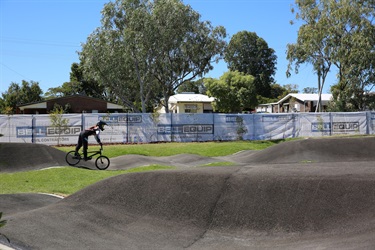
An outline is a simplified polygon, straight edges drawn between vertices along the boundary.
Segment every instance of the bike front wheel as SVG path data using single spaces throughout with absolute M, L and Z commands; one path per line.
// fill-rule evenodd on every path
M 65 158 L 67 163 L 71 166 L 74 166 L 80 162 L 80 156 L 77 157 L 75 154 L 75 151 L 71 151 L 67 153 Z
M 108 157 L 101 155 L 103 156 L 99 156 L 96 160 L 95 163 L 96 167 L 100 170 L 104 170 L 108 168 L 110 164 L 110 161 Z

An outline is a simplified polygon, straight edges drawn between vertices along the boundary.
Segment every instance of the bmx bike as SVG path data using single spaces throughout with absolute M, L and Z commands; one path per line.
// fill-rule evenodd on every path
M 87 155 L 88 159 L 92 159 L 93 156 L 100 155 L 96 158 L 95 162 L 95 166 L 100 170 L 104 170 L 108 168 L 110 164 L 110 162 L 109 158 L 103 155 L 102 154 L 103 148 L 101 145 L 100 150 L 96 151 L 91 151 L 87 152 Z M 83 159 L 84 159 L 83 153 L 82 153 L 77 156 L 75 150 L 74 150 L 67 153 L 65 159 L 67 163 L 71 166 L 75 166 L 76 165 Z

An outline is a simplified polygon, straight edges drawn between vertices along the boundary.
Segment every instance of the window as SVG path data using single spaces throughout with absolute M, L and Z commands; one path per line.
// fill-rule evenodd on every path
M 184 105 L 185 107 L 185 113 L 197 113 L 197 104 L 186 104 Z

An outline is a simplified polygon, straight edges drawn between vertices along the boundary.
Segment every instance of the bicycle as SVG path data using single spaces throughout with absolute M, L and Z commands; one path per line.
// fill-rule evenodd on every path
M 88 156 L 88 159 L 92 159 L 93 156 L 100 155 L 96 158 L 95 162 L 95 166 L 100 170 L 104 170 L 108 168 L 110 164 L 110 162 L 109 158 L 103 155 L 102 156 L 103 147 L 101 146 L 100 150 L 96 151 L 91 151 L 87 152 Z M 84 159 L 83 153 L 82 153 L 77 156 L 75 150 L 72 150 L 66 154 L 65 160 L 70 166 L 74 166 L 78 164 L 82 159 Z

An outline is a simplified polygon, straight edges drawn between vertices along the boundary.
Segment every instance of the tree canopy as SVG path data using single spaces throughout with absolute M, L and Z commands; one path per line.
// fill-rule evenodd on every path
M 13 82 L 11 83 L 6 92 L 2 93 L 2 98 L 0 103 L 1 113 L 10 114 L 16 114 L 17 106 L 29 103 L 41 101 L 43 92 L 39 86 L 39 82 L 30 81 L 30 82 L 23 80 L 21 85 Z
M 294 69 L 298 74 L 298 68 L 300 64 L 309 63 L 313 65 L 314 69 L 318 76 L 318 90 L 321 94 L 325 81 L 326 77 L 333 65 L 338 69 L 338 81 L 331 89 L 336 105 L 336 111 L 362 110 L 367 107 L 366 103 L 368 92 L 373 88 L 375 81 L 375 74 L 374 70 L 375 60 L 375 4 L 373 0 L 342 0 L 338 1 L 328 0 L 296 0 L 296 6 L 298 10 L 296 13 L 296 19 L 303 22 L 298 33 L 297 43 L 288 45 L 287 57 L 290 63 L 287 74 L 290 74 L 293 63 L 295 67 Z
M 220 26 L 215 28 L 208 22 L 200 22 L 200 15 L 188 5 L 184 5 L 181 0 L 160 0 L 156 1 L 144 0 L 116 0 L 105 5 L 102 14 L 102 26 L 98 28 L 89 36 L 80 53 L 80 59 L 89 75 L 116 93 L 123 104 L 138 111 L 146 112 L 146 107 L 150 101 L 157 100 L 163 97 L 167 113 L 168 111 L 167 104 L 170 96 L 184 83 L 204 74 L 212 69 L 212 63 L 221 58 L 226 43 L 224 39 L 226 35 L 225 29 Z
M 232 71 L 238 71 L 255 77 L 254 82 L 256 88 L 257 94 L 266 97 L 270 97 L 271 85 L 274 81 L 274 77 L 276 69 L 276 63 L 277 57 L 274 50 L 268 47 L 267 43 L 264 39 L 259 37 L 255 32 L 242 31 L 235 34 L 231 39 L 225 51 L 225 60 L 228 64 L 228 68 Z
M 257 100 L 257 95 L 256 88 L 254 84 L 254 77 L 250 75 L 245 75 L 244 73 L 237 71 L 230 71 L 225 73 L 218 79 L 208 78 L 204 79 L 205 85 L 207 89 L 207 95 L 215 98 L 214 109 L 219 112 L 230 113 L 236 113 L 244 111 L 249 111 L 255 108 L 258 103 Z
M 77 63 L 73 63 L 71 66 L 70 81 L 62 84 L 61 86 L 49 88 L 45 95 L 46 98 L 53 98 L 74 95 L 85 95 L 91 97 L 103 99 L 104 97 L 108 101 L 113 101 L 112 95 L 106 91 L 105 87 L 98 82 L 90 78 L 84 73 L 82 64 Z

